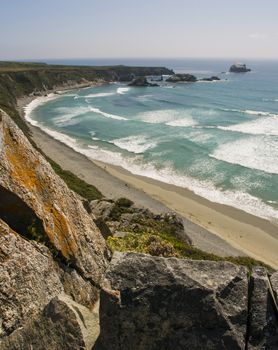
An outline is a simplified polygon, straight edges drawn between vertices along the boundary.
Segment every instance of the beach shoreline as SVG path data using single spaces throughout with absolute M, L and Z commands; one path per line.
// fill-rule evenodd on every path
M 84 180 L 95 185 L 107 197 L 127 196 L 137 204 L 148 207 L 154 211 L 174 210 L 185 219 L 185 230 L 192 240 L 194 245 L 201 249 L 220 255 L 240 255 L 240 252 L 262 261 L 278 269 L 278 226 L 266 220 L 229 206 L 212 202 L 187 189 L 172 185 L 139 175 L 135 175 L 120 167 L 87 158 L 61 142 L 56 140 L 39 128 L 28 123 L 34 141 L 42 151 L 56 162 L 63 168 L 71 171 Z M 24 116 L 24 108 L 37 96 L 29 96 L 18 101 L 18 107 L 23 118 Z M 72 88 L 67 87 L 67 91 L 85 87 L 80 86 Z

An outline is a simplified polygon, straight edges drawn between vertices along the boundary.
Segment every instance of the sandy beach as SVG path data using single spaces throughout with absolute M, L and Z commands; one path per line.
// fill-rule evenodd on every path
M 33 140 L 44 153 L 55 161 L 63 168 L 71 171 L 84 180 L 94 185 L 108 198 L 127 197 L 139 205 L 150 208 L 153 212 L 160 212 L 172 210 L 176 212 L 184 218 L 185 232 L 191 237 L 193 244 L 199 248 L 222 256 L 235 255 L 248 255 L 264 262 L 277 269 L 278 265 L 278 226 L 275 224 L 232 207 L 211 202 L 186 189 L 171 185 L 145 177 L 134 175 L 125 169 L 100 162 L 91 160 L 51 137 L 39 128 L 29 125 Z M 30 103 L 34 97 L 27 97 L 18 101 L 18 106 L 23 117 L 23 107 Z

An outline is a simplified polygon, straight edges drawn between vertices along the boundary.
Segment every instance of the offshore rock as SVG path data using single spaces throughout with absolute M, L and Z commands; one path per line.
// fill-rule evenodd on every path
M 188 349 L 228 349 L 233 350 L 245 348 L 245 336 L 247 316 L 247 298 L 248 292 L 247 271 L 244 267 L 240 267 L 227 262 L 194 261 L 171 258 L 152 257 L 147 255 L 131 253 L 115 253 L 110 266 L 106 274 L 100 299 L 100 336 L 94 349 L 109 350 L 113 343 L 113 350 L 143 350 L 147 349 L 158 350 L 173 349 L 177 350 Z
M 229 72 L 236 73 L 242 73 L 249 72 L 252 70 L 248 68 L 247 68 L 245 64 L 243 64 L 237 63 L 239 64 L 234 64 L 230 67 Z
M 199 81 L 210 81 L 208 82 L 216 81 L 220 81 L 220 78 L 216 76 L 211 76 L 213 77 L 199 79 Z
M 139 87 L 158 87 L 159 85 L 155 83 L 149 83 L 146 77 L 139 77 L 135 78 L 129 85 L 128 83 L 128 86 Z
M 107 265 L 107 249 L 103 238 L 98 229 L 78 198 L 66 185 L 40 153 L 34 148 L 8 115 L 0 111 L 0 193 L 1 197 L 0 210 L 0 217 L 15 231 L 23 236 L 30 235 L 44 242 L 51 250 L 55 252 L 66 262 L 77 269 L 80 274 L 97 286 Z
M 196 82 L 197 80 L 197 79 L 194 75 L 188 74 L 175 74 L 171 76 L 165 81 L 168 82 L 176 83 L 183 82 Z
M 59 297 L 52 299 L 42 312 L 38 313 L 33 319 L 28 320 L 24 326 L 5 338 L 0 345 L 1 350 L 23 350 L 27 349 L 46 350 L 69 350 L 78 349 L 91 350 L 99 332 L 98 316 L 96 311 L 91 311 L 85 307 L 76 303 L 69 297 L 61 294 Z
M 250 307 L 249 324 L 248 349 L 253 350 L 259 350 L 263 349 L 272 350 L 278 349 L 278 339 L 277 324 L 271 298 L 269 291 L 269 284 L 266 270 L 260 266 L 253 269 L 251 277 L 251 284 Z

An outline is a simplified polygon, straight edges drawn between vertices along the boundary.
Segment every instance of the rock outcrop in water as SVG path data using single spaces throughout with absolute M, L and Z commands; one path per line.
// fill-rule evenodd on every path
M 185 82 L 196 82 L 197 80 L 197 79 L 194 75 L 188 74 L 175 74 L 166 79 L 166 82 L 176 83 Z
M 234 64 L 230 67 L 229 72 L 236 73 L 242 73 L 249 72 L 252 70 L 248 68 L 247 69 L 246 64 L 242 64 L 238 63 L 239 64 Z
M 220 78 L 216 76 L 212 76 L 208 78 L 203 78 L 198 80 L 201 81 L 206 81 L 210 82 L 215 81 L 220 81 Z
M 128 86 L 139 87 L 158 87 L 159 85 L 155 83 L 149 83 L 146 77 L 139 77 L 135 78 L 129 85 L 128 83 Z

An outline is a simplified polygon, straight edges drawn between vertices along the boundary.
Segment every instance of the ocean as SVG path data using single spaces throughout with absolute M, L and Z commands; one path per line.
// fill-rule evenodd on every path
M 211 201 L 236 207 L 254 215 L 278 222 L 278 61 L 257 61 L 249 60 L 245 62 L 252 72 L 243 74 L 227 73 L 232 60 L 194 59 L 119 59 L 100 60 L 49 60 L 48 63 L 90 65 L 106 65 L 119 64 L 145 66 L 165 66 L 179 73 L 191 73 L 200 78 L 217 75 L 221 81 L 178 84 L 163 83 L 160 87 L 135 88 L 116 83 L 74 91 L 58 96 L 51 96 L 33 101 L 26 109 L 26 119 L 43 129 L 53 137 L 91 158 L 120 166 L 135 174 L 147 176 L 164 182 L 187 188 Z

